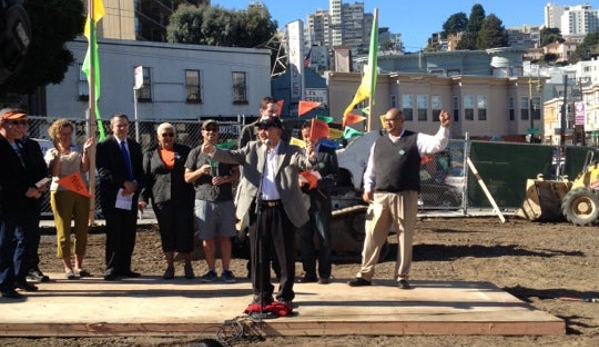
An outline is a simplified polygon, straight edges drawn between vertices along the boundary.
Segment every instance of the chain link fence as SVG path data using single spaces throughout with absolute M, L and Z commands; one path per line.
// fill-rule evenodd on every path
M 446 212 L 466 215 L 473 211 L 483 214 L 493 214 L 492 205 L 478 182 L 478 177 L 472 174 L 467 162 L 469 158 L 500 209 L 509 213 L 519 208 L 524 198 L 526 181 L 542 173 L 546 179 L 555 179 L 559 173 L 555 171 L 563 167 L 563 172 L 573 178 L 582 170 L 581 163 L 588 150 L 598 151 L 596 148 L 571 147 L 561 148 L 547 145 L 518 143 L 457 140 L 451 139 L 446 150 L 425 157 L 422 162 L 421 173 L 421 190 L 419 205 L 420 211 L 441 213 Z M 138 139 L 144 151 L 151 150 L 156 144 L 156 129 L 160 123 L 167 121 L 173 125 L 177 133 L 177 141 L 193 148 L 202 143 L 201 124 L 205 119 L 196 120 L 158 120 L 131 122 L 129 137 Z M 235 148 L 242 126 L 255 120 L 255 117 L 225 117 L 216 119 L 220 125 L 220 143 L 229 142 Z M 31 123 L 29 135 L 40 143 L 43 151 L 53 147 L 46 130 L 57 118 L 41 117 L 29 117 Z M 80 119 L 70 119 L 75 125 L 74 145 L 81 146 L 87 138 L 88 130 L 88 121 Z M 42 208 L 43 215 L 51 215 L 49 199 L 46 193 Z M 303 122 L 286 122 L 287 127 L 297 134 Z M 106 134 L 110 134 L 109 124 L 106 120 L 103 124 Z M 356 201 L 361 196 L 361 192 L 356 192 Z M 97 200 L 95 206 L 101 206 Z

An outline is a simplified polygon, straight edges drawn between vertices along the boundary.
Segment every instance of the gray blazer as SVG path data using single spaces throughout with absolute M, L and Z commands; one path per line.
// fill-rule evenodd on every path
M 306 223 L 309 219 L 308 213 L 309 203 L 303 196 L 298 183 L 298 177 L 300 170 L 311 169 L 312 165 L 307 157 L 299 147 L 281 141 L 277 153 L 277 162 L 275 178 L 275 183 L 279 192 L 286 214 L 294 226 L 299 227 Z M 259 188 L 266 157 L 266 146 L 258 141 L 250 141 L 245 147 L 235 150 L 227 150 L 215 149 L 214 160 L 223 162 L 243 165 L 243 175 L 247 178 L 241 181 L 245 186 L 237 189 L 245 189 L 239 198 L 236 210 L 237 217 L 241 219 L 246 214 L 255 198 Z

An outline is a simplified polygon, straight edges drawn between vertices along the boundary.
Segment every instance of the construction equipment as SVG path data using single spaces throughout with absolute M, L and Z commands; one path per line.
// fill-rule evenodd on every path
M 594 151 L 588 151 L 585 159 L 582 172 L 571 182 L 566 175 L 559 180 L 546 180 L 540 175 L 535 179 L 528 179 L 526 189 L 526 197 L 522 206 L 515 215 L 532 220 L 549 221 L 557 221 L 562 219 L 579 226 L 591 226 L 599 222 L 599 163 L 595 158 Z

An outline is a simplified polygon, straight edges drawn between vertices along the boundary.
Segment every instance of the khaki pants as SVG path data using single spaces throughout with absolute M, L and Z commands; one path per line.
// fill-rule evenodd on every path
M 375 265 L 379 259 L 381 249 L 384 245 L 392 224 L 397 232 L 398 242 L 398 250 L 394 278 L 396 280 L 408 279 L 412 261 L 412 247 L 414 231 L 418 207 L 418 191 L 404 191 L 396 193 L 375 192 L 373 202 L 368 208 L 365 227 L 365 238 L 363 247 L 361 268 L 356 277 L 371 281 L 375 273 Z
M 54 217 L 57 235 L 57 257 L 61 259 L 71 256 L 71 220 L 74 220 L 75 246 L 75 254 L 83 256 L 86 254 L 86 250 L 89 225 L 89 219 L 90 199 L 72 191 L 61 191 L 51 191 L 51 205 Z

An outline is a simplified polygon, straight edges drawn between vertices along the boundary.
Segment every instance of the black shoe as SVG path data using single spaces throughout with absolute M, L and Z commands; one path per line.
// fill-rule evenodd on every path
M 352 287 L 365 286 L 370 286 L 371 284 L 371 282 L 366 280 L 362 278 L 356 278 L 353 280 L 348 281 L 348 285 Z
M 106 275 L 105 273 L 104 280 L 107 281 L 116 281 L 118 280 L 118 276 L 114 273 L 107 273 Z
M 13 289 L 11 290 L 1 291 L 1 296 L 5 298 L 12 299 L 19 299 L 24 297 L 24 296 Z
M 410 289 L 411 287 L 408 281 L 404 279 L 400 279 L 397 284 L 399 289 Z
M 318 282 L 320 284 L 328 284 L 330 283 L 330 279 L 328 278 L 320 278 Z
M 259 304 L 268 305 L 274 302 L 274 300 L 272 296 L 265 296 L 265 297 L 261 299 L 260 296 L 256 295 L 255 295 L 252 300 L 251 304 Z
M 48 282 L 50 280 L 48 276 L 43 274 L 39 269 L 35 269 L 33 270 L 32 270 L 28 273 L 27 278 L 32 280 L 34 281 L 38 281 L 43 283 Z
M 137 272 L 132 271 L 128 271 L 126 272 L 120 273 L 121 276 L 127 278 L 137 278 L 141 276 L 141 274 Z
M 32 284 L 30 284 L 25 281 L 18 281 L 14 284 L 16 288 L 17 288 L 27 292 L 33 292 L 38 290 L 38 287 Z
M 276 300 L 281 303 L 282 303 L 287 306 L 291 308 L 295 307 L 293 306 L 293 302 L 292 300 L 278 299 Z
M 318 282 L 318 278 L 315 276 L 311 276 L 307 275 L 309 276 L 304 276 L 304 277 L 299 279 L 298 282 L 301 283 L 313 283 Z

